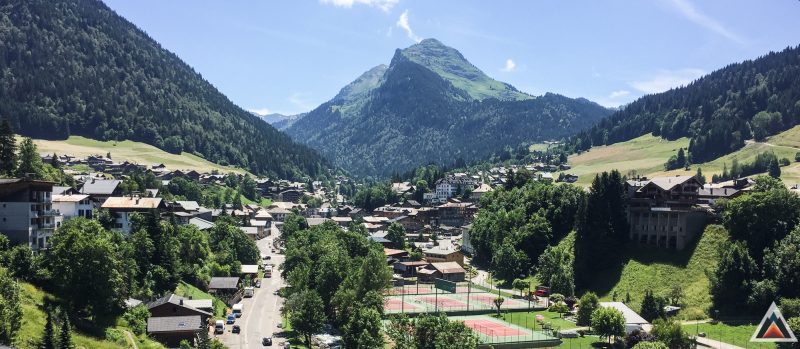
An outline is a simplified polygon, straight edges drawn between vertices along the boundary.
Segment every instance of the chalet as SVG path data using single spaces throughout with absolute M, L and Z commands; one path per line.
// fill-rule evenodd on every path
M 255 241 L 263 237 L 259 235 L 259 228 L 257 227 L 239 227 L 239 228 L 243 233 L 254 241 Z
M 443 246 L 446 244 L 444 243 L 439 246 L 435 246 L 431 248 L 423 249 L 423 255 L 425 256 L 425 260 L 431 263 L 444 262 L 455 262 L 460 265 L 464 265 L 464 257 L 462 253 L 453 246 Z
M 403 277 L 413 277 L 417 276 L 417 269 L 425 267 L 429 264 L 427 261 L 405 261 L 403 262 L 398 262 L 393 264 L 393 269 L 394 273 L 402 276 Z
M 745 191 L 732 188 L 722 187 L 724 188 L 716 188 L 710 187 L 700 189 L 698 195 L 698 199 L 699 203 L 711 206 L 715 204 L 717 200 L 724 199 L 732 199 L 741 195 Z
M 705 228 L 707 216 L 707 210 L 698 206 L 700 202 L 699 197 L 702 186 L 694 176 L 676 176 L 672 177 L 657 177 L 650 180 L 639 178 L 626 181 L 626 185 L 628 196 L 628 220 L 630 227 L 630 238 L 635 242 L 673 249 L 682 249 L 698 234 Z
M 417 231 L 423 228 L 423 224 L 418 220 L 417 220 L 415 216 L 400 216 L 389 220 L 388 223 L 390 225 L 393 223 L 397 223 L 403 226 L 406 231 Z
M 144 198 L 136 196 L 127 196 L 123 197 L 110 197 L 105 200 L 101 207 L 108 210 L 115 219 L 114 228 L 126 234 L 130 233 L 131 225 L 131 219 L 134 213 L 146 213 L 154 210 L 158 213 L 166 208 L 164 201 L 160 198 Z
M 237 302 L 241 298 L 240 279 L 239 277 L 212 277 L 208 285 L 208 293 L 212 294 L 224 300 L 228 304 L 232 304 Z
M 202 302 L 188 300 L 173 294 L 170 294 L 146 305 L 151 315 L 148 319 L 147 324 L 147 334 L 168 347 L 177 347 L 181 341 L 185 340 L 193 343 L 198 334 L 208 330 L 208 322 L 214 315 L 210 312 L 196 308 L 189 304 L 207 306 L 210 300 L 202 300 Z
M 409 255 L 407 251 L 403 250 L 394 249 L 388 248 L 384 248 L 384 253 L 387 258 L 390 258 L 395 259 L 399 261 L 403 261 L 407 260 Z
M 280 192 L 278 196 L 279 200 L 284 201 L 295 203 L 299 202 L 303 195 L 303 191 L 302 190 L 294 189 L 289 189 L 281 192 Z
M 214 224 L 213 222 L 201 218 L 195 217 L 190 219 L 188 224 L 190 224 L 195 226 L 200 230 L 207 230 L 213 228 Z
M 333 217 L 330 219 L 337 223 L 340 227 L 345 228 L 349 227 L 349 224 L 353 222 L 352 218 L 348 217 Z
M 481 183 L 474 189 L 473 189 L 470 195 L 470 199 L 474 201 L 478 201 L 483 196 L 489 192 L 492 191 L 492 187 L 489 185 L 485 183 Z
M 409 182 L 400 182 L 398 183 L 392 183 L 392 189 L 395 194 L 400 197 L 403 197 L 412 195 L 415 190 L 415 188 L 413 184 Z
M 466 271 L 462 266 L 455 262 L 440 262 L 436 263 L 431 263 L 428 265 L 417 270 L 417 274 L 419 278 L 425 280 L 442 279 L 455 282 L 463 282 L 466 278 Z
M 448 202 L 438 207 L 438 222 L 440 225 L 461 226 L 468 224 L 473 220 L 478 208 L 473 203 L 463 202 Z

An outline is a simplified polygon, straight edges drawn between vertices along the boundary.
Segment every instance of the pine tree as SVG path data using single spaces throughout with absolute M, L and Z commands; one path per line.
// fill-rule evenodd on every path
M 30 138 L 26 138 L 20 143 L 19 156 L 19 165 L 16 170 L 16 176 L 23 177 L 29 174 L 33 174 L 36 178 L 40 178 L 43 172 L 43 163 L 40 155 L 38 152 L 37 147 Z
M 699 182 L 704 185 L 706 184 L 706 178 L 703 174 L 701 168 L 698 167 L 695 176 L 698 181 Z
M 56 153 L 53 153 L 50 164 L 53 168 L 58 169 L 62 168 L 61 167 L 61 164 Z
M 14 174 L 16 166 L 16 140 L 12 129 L 8 119 L 4 119 L 0 124 L 0 174 L 10 176 Z
M 781 170 L 778 162 L 774 157 L 771 162 L 770 160 L 768 173 L 771 177 L 775 178 L 779 178 L 781 174 Z
M 63 320 L 60 332 L 59 338 L 59 342 L 58 349 L 74 349 L 75 347 L 72 341 L 71 327 L 68 315 L 64 312 Z
M 198 336 L 196 348 L 199 349 L 211 349 L 211 341 L 208 332 L 208 330 L 200 331 L 200 332 Z
M 57 349 L 57 344 L 55 338 L 55 331 L 53 321 L 53 317 L 51 311 L 47 309 L 46 316 L 46 322 L 42 338 L 42 341 L 40 345 L 40 349 Z

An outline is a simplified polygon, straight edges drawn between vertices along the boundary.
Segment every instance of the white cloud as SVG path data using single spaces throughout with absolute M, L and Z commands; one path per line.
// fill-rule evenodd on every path
M 501 71 L 506 72 L 511 72 L 515 70 L 516 69 L 516 65 L 514 61 L 510 58 L 506 60 L 505 65 L 501 70 Z
M 630 82 L 630 85 L 637 90 L 649 94 L 663 92 L 673 88 L 686 85 L 705 74 L 704 70 L 692 68 L 686 68 L 688 69 L 672 70 L 662 70 L 651 78 L 644 80 Z
M 418 43 L 422 40 L 421 38 L 414 33 L 409 24 L 408 10 L 405 10 L 400 16 L 397 22 L 396 21 L 396 26 L 401 28 L 406 32 L 408 37 Z
M 669 2 L 674 9 L 675 9 L 687 19 L 716 33 L 738 43 L 742 43 L 745 41 L 736 34 L 728 29 L 715 19 L 706 15 L 699 10 L 688 0 L 670 0 Z
M 256 114 L 264 116 L 263 115 L 271 114 L 272 112 L 270 109 L 266 108 L 251 108 L 246 110 Z
M 304 112 L 312 110 L 316 107 L 312 102 L 308 100 L 309 95 L 305 93 L 296 92 L 289 96 L 288 101 L 295 106 Z
M 339 7 L 350 8 L 354 6 L 352 5 L 360 4 L 378 8 L 385 12 L 389 12 L 400 0 L 320 0 L 321 3 L 326 4 L 330 4 Z
M 626 90 L 619 90 L 617 91 L 613 91 L 609 96 L 609 98 L 614 99 L 624 97 L 630 95 L 630 91 Z

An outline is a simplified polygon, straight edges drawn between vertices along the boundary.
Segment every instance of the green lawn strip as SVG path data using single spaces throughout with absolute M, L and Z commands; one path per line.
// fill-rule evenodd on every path
M 693 336 L 700 332 L 705 333 L 707 338 L 730 344 L 744 348 L 769 349 L 777 348 L 774 343 L 749 342 L 759 322 L 755 321 L 753 322 L 746 322 L 726 323 L 722 322 L 715 324 L 707 323 L 683 325 L 683 329 Z
M 220 319 L 224 319 L 227 313 L 227 307 L 223 301 L 218 298 L 211 295 L 185 282 L 180 282 L 175 290 L 175 294 L 182 297 L 190 297 L 193 299 L 211 299 L 214 307 L 214 314 L 215 318 Z

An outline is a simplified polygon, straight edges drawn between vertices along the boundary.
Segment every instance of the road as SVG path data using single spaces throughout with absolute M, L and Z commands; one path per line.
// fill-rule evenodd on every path
M 271 247 L 273 236 L 268 237 L 257 241 L 257 245 L 262 255 L 272 256 L 270 260 L 264 262 L 275 264 L 272 278 L 263 278 L 261 288 L 256 288 L 253 298 L 243 298 L 243 315 L 236 320 L 235 324 L 241 326 L 241 334 L 231 334 L 232 325 L 226 325 L 226 330 L 224 334 L 217 337 L 229 348 L 234 349 L 262 348 L 262 337 L 271 337 L 275 340 L 272 347 L 277 348 L 282 339 L 274 338 L 274 334 L 282 330 L 276 326 L 281 323 L 281 316 L 279 310 L 284 300 L 273 293 L 284 286 L 284 282 L 281 278 L 277 268 L 284 261 L 284 256 L 271 252 Z

